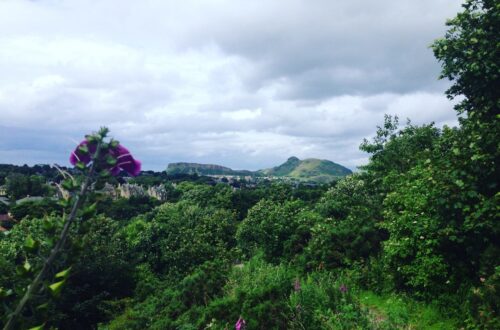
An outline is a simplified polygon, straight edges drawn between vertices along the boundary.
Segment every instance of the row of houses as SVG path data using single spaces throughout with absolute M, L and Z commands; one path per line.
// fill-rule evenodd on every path
M 165 202 L 167 198 L 167 191 L 163 185 L 145 187 L 140 185 L 127 183 L 114 186 L 108 183 L 106 183 L 103 189 L 98 191 L 105 194 L 113 198 L 127 198 L 144 196 L 148 196 Z M 57 186 L 57 194 L 52 198 L 59 199 L 69 199 L 70 193 L 58 185 L 53 183 L 48 183 L 51 185 Z M 0 186 L 0 203 L 9 205 L 11 202 L 7 195 L 6 189 L 2 186 Z M 39 196 L 27 196 L 13 202 L 17 204 L 29 201 L 36 201 L 41 200 L 45 197 Z
M 165 187 L 162 185 L 147 187 L 141 185 L 125 183 L 126 184 L 119 184 L 118 186 L 114 186 L 108 183 L 106 183 L 104 187 L 99 192 L 103 193 L 109 196 L 114 199 L 118 198 L 122 198 L 141 197 L 148 196 L 156 199 L 160 201 L 166 201 L 168 197 L 168 193 Z

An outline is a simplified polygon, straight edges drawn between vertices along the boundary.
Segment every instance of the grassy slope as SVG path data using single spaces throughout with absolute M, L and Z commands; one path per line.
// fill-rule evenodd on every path
M 378 295 L 370 291 L 364 291 L 360 293 L 360 301 L 369 311 L 373 324 L 380 329 L 435 329 L 450 330 L 459 328 L 458 321 L 444 317 L 436 306 L 417 302 L 404 296 L 391 294 L 382 295 Z
M 322 182 L 327 182 L 352 173 L 350 170 L 340 165 L 330 161 L 310 158 L 312 159 L 299 160 L 297 157 L 291 157 L 284 163 L 276 167 L 259 171 L 261 174 L 282 177 L 289 177 L 297 179 L 301 179 Z
M 294 178 L 300 178 L 337 177 L 344 176 L 352 173 L 347 169 L 337 164 L 330 161 L 317 159 L 304 159 L 287 175 Z

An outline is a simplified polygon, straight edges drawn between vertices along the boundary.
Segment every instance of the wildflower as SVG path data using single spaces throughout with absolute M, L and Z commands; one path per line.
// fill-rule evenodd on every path
M 238 330 L 244 330 L 246 327 L 246 321 L 240 316 L 238 320 L 235 325 L 235 329 Z
M 294 289 L 296 292 L 301 290 L 301 287 L 299 279 L 297 278 L 294 283 Z
M 76 165 L 79 161 L 80 162 L 86 165 L 91 162 L 91 155 L 95 153 L 96 149 L 96 148 L 95 144 L 90 144 L 87 140 L 83 140 L 71 154 L 70 158 L 70 162 L 72 165 Z
M 112 175 L 118 175 L 122 169 L 133 176 L 137 176 L 141 170 L 141 161 L 135 160 L 128 150 L 124 147 L 122 145 L 118 144 L 115 148 L 111 149 L 110 152 L 111 156 L 114 157 L 117 161 L 116 165 L 110 169 Z
M 108 170 L 111 174 L 117 176 L 122 169 L 132 176 L 137 176 L 141 170 L 141 162 L 133 158 L 129 150 L 113 140 L 106 149 L 102 150 L 100 157 L 103 169 Z M 75 166 L 79 163 L 86 165 L 92 161 L 97 148 L 96 143 L 88 140 L 83 140 L 72 153 L 70 157 L 70 163 Z
M 346 285 L 342 284 L 339 288 L 339 289 L 342 293 L 346 293 L 347 292 L 347 288 Z

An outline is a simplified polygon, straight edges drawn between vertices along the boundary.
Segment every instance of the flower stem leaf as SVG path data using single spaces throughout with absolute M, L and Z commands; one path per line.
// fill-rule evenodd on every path
M 71 266 L 66 269 L 62 271 L 57 273 L 55 276 L 55 278 L 61 278 L 66 279 L 69 275 L 71 271 L 72 266 L 71 268 Z
M 36 251 L 39 245 L 39 243 L 35 240 L 33 239 L 31 235 L 29 235 L 26 239 L 24 243 L 24 249 L 29 252 L 33 252 Z
M 43 330 L 45 326 L 45 324 L 41 324 L 43 325 L 36 326 L 29 329 L 27 330 Z
M 49 285 L 49 288 L 51 293 L 54 297 L 58 297 L 59 296 L 64 285 L 66 281 L 66 279 L 63 280 L 58 282 L 52 283 L 54 284 Z

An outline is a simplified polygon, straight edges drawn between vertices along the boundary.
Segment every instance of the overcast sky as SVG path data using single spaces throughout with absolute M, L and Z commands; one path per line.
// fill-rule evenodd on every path
M 0 0 L 0 163 L 29 164 L 43 163 L 67 165 L 70 152 L 83 135 L 104 125 L 142 162 L 145 169 L 163 170 L 169 162 L 186 161 L 222 164 L 237 169 L 259 169 L 277 165 L 289 157 L 330 159 L 353 169 L 366 162 L 367 155 L 357 149 L 363 138 L 373 136 L 385 113 L 398 115 L 405 123 L 407 116 L 417 123 L 455 124 L 455 112 L 443 93 L 449 83 L 436 80 L 441 69 L 428 46 L 445 32 L 445 20 L 460 10 L 460 1 L 446 0 L 303 0 L 190 1 L 56 0 L 25 1 Z

